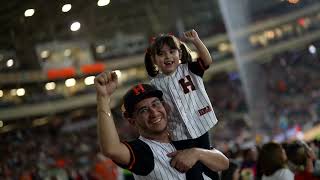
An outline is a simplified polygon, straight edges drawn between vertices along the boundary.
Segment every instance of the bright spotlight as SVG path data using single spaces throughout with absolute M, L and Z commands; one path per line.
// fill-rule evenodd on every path
M 73 78 L 69 78 L 71 79 L 67 79 L 65 82 L 66 87 L 70 87 L 75 86 L 76 82 L 77 81 Z
M 55 82 L 49 82 L 45 84 L 45 86 L 46 90 L 51 90 L 55 89 L 56 85 Z
M 34 15 L 35 11 L 34 9 L 27 9 L 24 14 L 25 17 L 30 17 Z
M 94 80 L 95 76 L 89 76 L 84 79 L 84 83 L 87 85 L 90 85 L 94 84 Z
M 63 4 L 62 11 L 63 12 L 67 12 L 71 10 L 72 6 L 71 4 L 65 4 L 64 6 Z
M 49 51 L 47 50 L 43 50 L 45 51 L 42 51 L 40 55 L 42 59 L 48 58 L 49 56 Z
M 7 60 L 7 64 L 6 62 L 7 67 L 12 67 L 14 63 L 13 59 L 11 59 Z
M 65 49 L 64 52 L 64 56 L 66 56 L 67 57 L 71 55 L 71 49 Z
M 96 47 L 96 51 L 97 53 L 101 53 L 105 52 L 106 47 L 104 46 L 106 45 L 100 45 Z
M 317 49 L 316 48 L 314 45 L 310 45 L 308 49 L 311 54 L 316 54 Z
M 73 22 L 70 27 L 70 30 L 73 31 L 78 31 L 80 29 L 81 25 L 79 22 Z
M 97 3 L 97 5 L 101 7 L 104 6 L 108 5 L 110 2 L 110 0 L 99 0 Z
M 24 96 L 25 94 L 25 89 L 23 88 L 19 88 L 19 90 L 18 88 L 16 92 L 17 96 Z

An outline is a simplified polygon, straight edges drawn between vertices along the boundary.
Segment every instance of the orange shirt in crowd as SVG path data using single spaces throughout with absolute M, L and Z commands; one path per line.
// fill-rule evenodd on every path
M 114 164 L 112 160 L 108 159 L 102 161 L 98 161 L 95 165 L 95 172 L 99 179 L 104 180 L 117 180 L 118 174 L 117 166 Z

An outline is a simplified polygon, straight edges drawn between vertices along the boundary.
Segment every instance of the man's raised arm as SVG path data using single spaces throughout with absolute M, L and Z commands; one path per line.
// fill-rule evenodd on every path
M 129 150 L 127 146 L 120 142 L 119 136 L 111 113 L 110 102 L 110 98 L 113 93 L 117 88 L 118 82 L 117 76 L 115 72 L 104 72 L 95 77 L 95 85 L 97 93 L 97 112 L 98 116 L 97 123 L 98 136 L 101 149 L 102 153 L 114 161 L 120 164 L 127 165 L 130 163 L 130 154 Z

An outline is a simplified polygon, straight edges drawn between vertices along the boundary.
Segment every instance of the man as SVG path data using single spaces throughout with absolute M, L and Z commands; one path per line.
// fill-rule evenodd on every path
M 110 97 L 116 89 L 118 83 L 117 76 L 114 72 L 108 73 L 105 72 L 98 75 L 95 79 L 95 84 L 97 92 L 97 104 L 98 120 L 97 124 L 98 132 L 102 153 L 114 161 L 116 164 L 133 172 L 135 179 L 153 179 L 157 180 L 178 179 L 191 179 L 191 177 L 186 177 L 186 172 L 194 168 L 200 168 L 200 166 L 195 166 L 196 162 L 200 162 L 209 168 L 215 171 L 227 170 L 229 164 L 228 160 L 222 153 L 215 149 L 209 150 L 198 148 L 193 148 L 182 150 L 177 150 L 170 139 L 167 129 L 167 114 L 169 110 L 166 105 L 162 100 L 162 92 L 150 85 L 144 84 L 139 84 L 128 91 L 124 97 L 124 107 L 125 109 L 124 116 L 138 131 L 140 135 L 139 139 L 129 142 L 121 142 L 118 135 L 111 113 L 110 104 Z M 193 179 L 209 179 L 203 175 L 201 169 L 196 169 L 192 175 Z

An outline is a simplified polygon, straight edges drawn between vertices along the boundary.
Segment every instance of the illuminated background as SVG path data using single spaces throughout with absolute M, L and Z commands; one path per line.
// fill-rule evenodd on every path
M 12 0 L 1 4 L 0 11 L 0 129 L 1 154 L 27 153 L 36 146 L 48 154 L 56 154 L 44 151 L 46 145 L 53 143 L 61 144 L 62 148 L 55 150 L 64 155 L 78 154 L 64 146 L 85 146 L 94 152 L 97 148 L 95 127 L 96 121 L 95 92 L 92 84 L 95 75 L 105 70 L 116 70 L 120 77 L 121 86 L 112 103 L 121 138 L 129 139 L 135 136 L 135 132 L 131 131 L 127 123 L 122 120 L 120 110 L 121 96 L 134 83 L 148 80 L 143 63 L 143 55 L 151 37 L 161 33 L 172 33 L 180 38 L 183 31 L 194 28 L 208 48 L 215 61 L 205 75 L 205 84 L 219 121 L 212 131 L 212 137 L 214 144 L 221 148 L 226 144 L 260 142 L 271 139 L 282 141 L 298 137 L 313 138 L 318 134 L 309 131 L 319 123 L 320 107 L 319 99 L 320 63 L 319 57 L 320 21 L 320 3 L 315 0 L 245 0 L 236 2 L 229 0 L 214 1 L 210 0 L 195 1 L 191 0 L 132 1 L 128 0 L 106 1 L 73 0 L 49 1 L 34 0 L 24 2 Z M 16 147 L 31 146 L 25 150 Z M 65 153 L 59 152 L 64 148 L 69 150 Z M 3 163 L 9 159 L 2 158 Z M 64 145 L 67 140 L 71 144 Z M 12 152 L 11 148 L 17 149 Z

